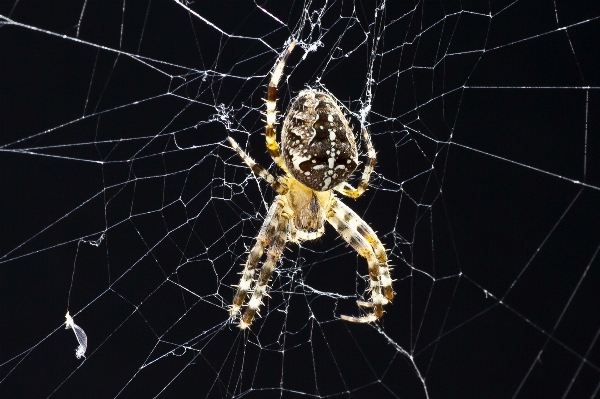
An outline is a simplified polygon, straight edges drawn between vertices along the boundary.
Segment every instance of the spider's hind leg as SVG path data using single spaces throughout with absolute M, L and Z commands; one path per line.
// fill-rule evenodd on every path
M 265 248 L 269 246 L 273 241 L 278 228 L 280 215 L 286 203 L 279 195 L 271 206 L 263 222 L 260 232 L 256 238 L 256 242 L 249 253 L 247 261 L 242 272 L 242 276 L 238 285 L 237 290 L 229 310 L 230 316 L 234 317 L 238 314 L 251 287 L 256 271 L 256 266 L 259 262 L 263 254 Z
M 361 317 L 346 316 L 342 314 L 341 319 L 352 322 L 369 323 L 378 320 L 383 314 L 383 307 L 393 299 L 394 295 L 386 253 L 384 248 L 372 229 L 353 211 L 341 202 L 334 200 L 327 213 L 327 220 L 338 232 L 343 239 L 368 261 L 370 284 L 369 290 L 371 302 L 358 301 L 359 306 L 373 309 L 371 313 Z
M 248 302 L 247 307 L 239 323 L 239 327 L 242 329 L 248 328 L 252 322 L 262 303 L 262 297 L 267 294 L 267 290 L 269 281 L 277 263 L 281 257 L 286 244 L 289 225 L 289 214 L 283 209 L 276 219 L 277 227 L 275 228 L 272 242 L 267 252 L 267 258 L 260 270 L 260 274 L 255 286 L 253 294 Z
M 361 236 L 365 238 L 372 248 L 379 264 L 379 278 L 384 296 L 390 301 L 393 300 L 395 294 L 392 288 L 392 281 L 390 274 L 391 267 L 388 264 L 387 254 L 383 245 L 372 228 L 349 207 L 341 201 L 337 201 L 336 207 L 343 216 L 344 220 L 352 230 L 358 232 Z

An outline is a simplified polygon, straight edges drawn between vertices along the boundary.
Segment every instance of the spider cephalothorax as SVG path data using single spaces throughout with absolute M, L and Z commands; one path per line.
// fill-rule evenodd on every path
M 268 87 L 266 106 L 266 129 L 265 133 L 267 148 L 275 163 L 286 172 L 286 176 L 275 177 L 246 154 L 233 139 L 229 138 L 231 145 L 255 174 L 267 181 L 278 194 L 268 211 L 255 243 L 249 254 L 244 270 L 230 309 L 230 315 L 237 318 L 249 292 L 253 293 L 238 324 L 241 329 L 249 327 L 259 309 L 277 262 L 281 257 L 287 241 L 298 243 L 320 237 L 324 232 L 325 221 L 332 225 L 346 242 L 368 261 L 370 302 L 358 301 L 358 305 L 374 309 L 363 317 L 341 316 L 344 320 L 363 323 L 375 321 L 383 315 L 383 306 L 393 299 L 394 295 L 385 249 L 373 230 L 351 209 L 337 199 L 333 190 L 355 199 L 364 193 L 375 165 L 375 152 L 366 128 L 362 129 L 368 160 L 359 185 L 356 189 L 346 182 L 358 165 L 358 155 L 354 135 L 337 101 L 330 94 L 310 89 L 301 91 L 288 110 L 283 124 L 281 152 L 277 143 L 275 130 L 277 85 L 282 75 L 286 60 L 295 45 L 293 41 L 274 67 Z M 257 275 L 256 269 L 266 249 L 266 259 Z
M 325 191 L 347 180 L 358 166 L 358 156 L 354 136 L 345 117 L 334 99 L 328 94 L 312 90 L 304 90 L 299 94 L 290 107 L 283 124 L 281 140 L 284 160 L 289 172 L 299 181 L 313 190 Z

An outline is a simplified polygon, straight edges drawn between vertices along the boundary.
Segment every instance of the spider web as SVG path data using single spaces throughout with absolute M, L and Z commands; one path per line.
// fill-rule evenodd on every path
M 597 397 L 600 389 L 599 315 L 600 185 L 599 85 L 600 9 L 589 4 L 576 8 L 568 1 L 522 1 L 310 2 L 224 3 L 139 1 L 42 3 L 22 0 L 0 5 L 0 36 L 2 52 L 0 141 L 2 204 L 0 227 L 0 391 L 3 397 L 316 397 L 396 398 L 499 397 Z M 342 199 L 375 229 L 389 252 L 397 296 L 379 323 L 361 326 L 339 320 L 341 314 L 360 315 L 356 301 L 365 299 L 367 264 L 328 227 L 322 239 L 288 247 L 274 275 L 269 295 L 250 331 L 241 332 L 226 313 L 244 261 L 274 196 L 271 189 L 253 176 L 224 140 L 230 134 L 259 162 L 277 174 L 264 146 L 264 99 L 269 70 L 292 37 L 300 42 L 288 61 L 279 94 L 280 111 L 306 86 L 329 91 L 346 107 L 356 133 L 362 123 L 370 129 L 379 160 L 366 195 L 355 201 Z M 65 330 L 64 316 L 67 310 L 80 330 Z M 86 342 L 85 356 L 77 360 L 74 350 Z

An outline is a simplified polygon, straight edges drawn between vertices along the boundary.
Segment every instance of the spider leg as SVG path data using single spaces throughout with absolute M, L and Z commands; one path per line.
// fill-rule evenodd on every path
M 284 194 L 287 192 L 287 188 L 285 185 L 283 180 L 279 178 L 276 178 L 264 168 L 253 160 L 248 154 L 241 149 L 236 141 L 232 138 L 228 136 L 228 140 L 233 148 L 239 155 L 242 159 L 251 169 L 256 175 L 262 178 L 270 184 L 272 188 L 280 194 Z
M 238 314 L 254 279 L 256 266 L 259 262 L 263 254 L 264 248 L 268 247 L 273 242 L 279 223 L 280 216 L 285 204 L 285 202 L 282 196 L 278 196 L 271 206 L 264 220 L 260 231 L 256 239 L 256 242 L 250 252 L 246 263 L 235 295 L 229 310 L 230 316 L 234 316 Z
M 244 329 L 248 328 L 252 322 L 262 302 L 262 297 L 267 293 L 268 284 L 277 262 L 282 255 L 285 247 L 288 233 L 289 221 L 290 215 L 284 210 L 278 215 L 277 226 L 274 232 L 273 240 L 267 252 L 267 258 L 260 270 L 260 274 L 255 286 L 253 294 L 239 323 L 239 328 Z
M 288 57 L 296 45 L 296 41 L 292 41 L 285 52 L 279 59 L 272 72 L 270 81 L 268 85 L 266 103 L 266 125 L 265 136 L 267 149 L 274 162 L 285 171 L 287 170 L 280 151 L 279 146 L 276 140 L 276 134 L 274 126 L 276 122 L 276 116 L 277 86 L 283 74 L 283 70 Z
M 355 213 L 345 206 L 342 206 L 341 202 L 333 200 L 327 214 L 327 220 L 338 232 L 342 238 L 362 256 L 367 260 L 369 269 L 371 302 L 366 303 L 359 301 L 359 306 L 373 307 L 373 312 L 363 317 L 355 317 L 342 315 L 341 318 L 346 321 L 362 323 L 368 323 L 378 320 L 383 314 L 383 306 L 386 305 L 393 296 L 387 263 L 387 259 L 383 247 L 370 228 Z M 370 238 L 374 238 L 379 244 L 375 250 L 372 245 L 365 236 L 358 231 L 362 230 L 368 233 Z
M 349 207 L 341 201 L 336 201 L 335 206 L 344 214 L 343 218 L 344 220 L 352 230 L 357 231 L 360 235 L 366 239 L 373 249 L 375 255 L 379 263 L 380 275 L 380 280 L 384 295 L 390 302 L 394 297 L 394 292 L 392 288 L 392 281 L 390 274 L 390 268 L 388 264 L 387 254 L 383 245 L 371 227 L 357 214 Z
M 371 173 L 373 172 L 376 162 L 376 154 L 368 131 L 363 127 L 362 131 L 367 149 L 368 162 L 364 168 L 361 180 L 357 188 L 352 187 L 351 185 L 345 182 L 335 187 L 334 189 L 344 195 L 351 198 L 357 198 L 363 194 L 368 187 Z

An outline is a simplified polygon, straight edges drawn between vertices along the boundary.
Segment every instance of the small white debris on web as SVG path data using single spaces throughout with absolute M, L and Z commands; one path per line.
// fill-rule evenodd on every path
M 65 327 L 67 329 L 72 328 L 74 332 L 79 345 L 76 350 L 75 354 L 78 359 L 85 357 L 85 353 L 87 348 L 87 336 L 81 327 L 75 324 L 74 323 L 73 319 L 67 311 L 66 316 Z

